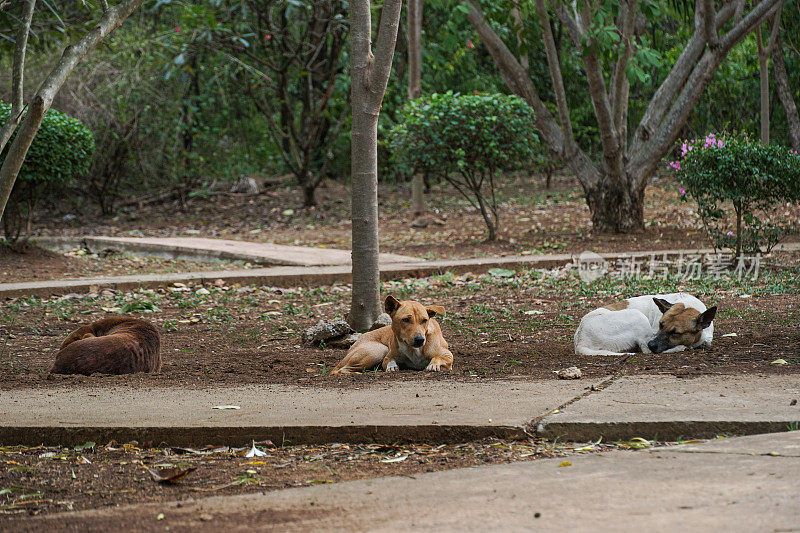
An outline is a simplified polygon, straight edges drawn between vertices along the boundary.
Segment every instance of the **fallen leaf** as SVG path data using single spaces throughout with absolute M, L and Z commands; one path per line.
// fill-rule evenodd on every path
M 785 365 L 789 363 L 784 359 L 780 358 L 773 361 L 769 364 L 780 365 Z
M 392 463 L 401 462 L 407 459 L 408 458 L 408 454 L 404 454 L 392 458 L 382 459 L 381 460 L 382 463 Z
M 252 448 L 247 452 L 248 453 L 244 456 L 248 458 L 255 457 L 259 457 L 266 456 L 267 454 L 256 447 L 254 442 L 253 441 Z
M 163 520 L 165 517 L 164 513 L 159 513 L 156 518 L 156 520 Z
M 236 405 L 220 405 L 216 406 L 213 406 L 212 409 L 221 410 L 236 410 L 240 409 L 240 406 Z
M 162 468 L 157 470 L 147 469 L 154 481 L 161 483 L 173 483 L 182 479 L 197 468 L 195 467 L 191 467 L 183 469 L 178 467 L 174 467 L 170 468 Z
M 572 466 L 572 463 L 569 461 L 564 461 L 557 466 L 560 467 Z
M 736 337 L 738 336 L 737 333 L 729 333 L 721 335 L 721 337 Z

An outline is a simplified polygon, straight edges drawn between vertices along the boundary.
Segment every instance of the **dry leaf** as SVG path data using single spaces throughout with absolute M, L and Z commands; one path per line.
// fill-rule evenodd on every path
M 182 479 L 197 468 L 195 467 L 189 467 L 184 469 L 179 467 L 173 467 L 169 468 L 162 468 L 157 470 L 147 469 L 154 481 L 161 483 L 173 483 Z

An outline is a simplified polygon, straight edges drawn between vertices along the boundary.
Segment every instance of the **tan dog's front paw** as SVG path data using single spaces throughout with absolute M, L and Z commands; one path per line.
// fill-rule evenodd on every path
M 386 372 L 395 372 L 399 370 L 399 368 L 396 362 L 394 361 L 390 361 L 387 365 L 385 369 Z
M 441 370 L 441 364 L 437 363 L 431 362 L 426 368 L 425 370 L 431 372 L 437 372 Z

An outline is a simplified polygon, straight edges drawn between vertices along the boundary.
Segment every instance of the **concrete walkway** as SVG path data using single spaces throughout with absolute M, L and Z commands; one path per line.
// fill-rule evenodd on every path
M 229 284 L 272 286 L 318 286 L 351 281 L 351 265 L 328 266 L 283 266 L 237 270 L 190 272 L 184 273 L 94 277 L 60 280 L 11 283 L 0 283 L 0 298 L 32 296 L 45 297 L 70 293 L 89 292 L 98 288 L 109 288 L 119 290 L 128 290 L 138 288 L 157 288 L 178 282 L 182 283 L 211 284 L 220 279 Z M 493 268 L 517 269 L 524 268 L 551 268 L 571 263 L 576 258 L 569 254 L 544 254 L 536 255 L 493 257 L 427 261 L 401 256 L 389 256 L 379 266 L 382 281 L 435 275 L 450 272 L 457 274 L 471 273 L 483 273 Z M 713 253 L 710 249 L 695 250 L 666 250 L 611 254 L 599 254 L 608 259 L 624 257 L 633 258 L 647 258 L 654 254 Z M 800 243 L 787 243 L 776 248 L 789 251 L 800 250 Z M 393 257 L 403 258 L 402 262 L 384 262 Z M 66 248 L 75 248 L 74 242 Z M 51 248 L 58 248 L 54 243 Z M 225 241 L 235 243 L 242 241 Z
M 241 446 L 253 439 L 296 444 L 330 442 L 453 442 L 485 437 L 524 438 L 527 432 L 562 441 L 619 440 L 637 437 L 673 440 L 683 437 L 709 437 L 783 431 L 800 420 L 800 406 L 791 403 L 800 398 L 800 376 L 711 376 L 683 380 L 667 376 L 639 376 L 603 382 L 549 380 L 466 382 L 417 381 L 382 383 L 360 386 L 356 379 L 341 388 L 259 385 L 200 389 L 103 387 L 14 389 L 0 393 L 0 444 L 66 445 L 114 440 L 190 445 L 212 444 Z M 212 409 L 221 405 L 236 405 L 239 409 Z
M 38 518 L 15 520 L 7 524 L 15 531 L 65 530 L 78 531 L 246 531 L 279 529 L 283 531 L 588 531 L 759 531 L 782 532 L 799 531 L 800 431 L 657 449 L 572 456 L 565 467 L 561 458 L 455 470 L 405 477 L 390 477 L 237 496 L 207 498 L 191 501 L 132 505 L 118 508 L 55 514 Z
M 165 258 L 204 262 L 216 262 L 226 260 L 239 260 L 264 265 L 318 266 L 331 265 L 351 265 L 351 250 L 281 245 L 269 243 L 209 238 L 189 237 L 146 238 L 124 237 L 86 236 L 81 238 L 61 238 L 53 237 L 36 239 L 37 244 L 43 248 L 61 251 L 83 247 L 94 254 L 109 250 L 141 256 Z M 413 257 L 394 254 L 380 254 L 380 263 L 400 263 L 418 260 Z

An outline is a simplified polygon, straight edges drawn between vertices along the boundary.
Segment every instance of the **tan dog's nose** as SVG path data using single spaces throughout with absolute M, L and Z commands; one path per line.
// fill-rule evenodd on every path
M 425 343 L 425 339 L 422 335 L 418 334 L 412 339 L 413 346 L 418 348 L 423 346 Z

